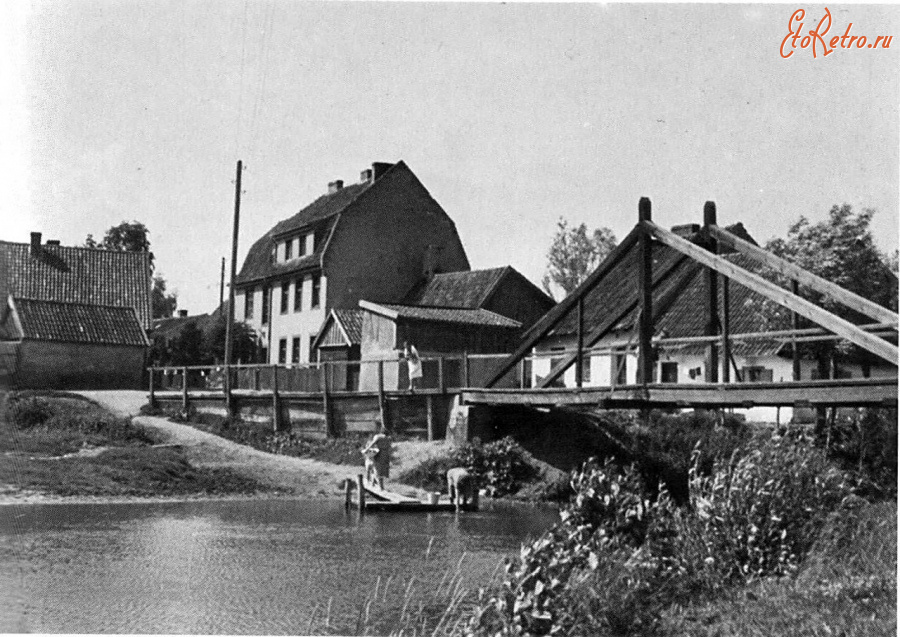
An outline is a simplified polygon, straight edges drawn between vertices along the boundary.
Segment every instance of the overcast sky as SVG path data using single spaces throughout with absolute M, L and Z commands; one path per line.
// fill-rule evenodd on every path
M 820 220 L 834 203 L 878 209 L 874 223 L 882 249 L 893 251 L 898 244 L 898 115 L 900 38 L 887 49 L 838 49 L 827 57 L 800 49 L 787 60 L 778 54 L 793 10 L 807 9 L 805 32 L 816 26 L 826 5 L 736 5 L 305 3 L 276 0 L 168 2 L 55 1 L 3 4 L 0 69 L 4 78 L 2 184 L 0 239 L 26 242 L 31 229 L 73 245 L 125 219 L 148 225 L 157 267 L 191 313 L 213 310 L 218 300 L 220 258 L 229 254 L 235 162 L 246 162 L 239 260 L 257 237 L 325 192 L 330 180 L 354 181 L 371 162 L 405 160 L 455 222 L 474 269 L 510 264 L 539 283 L 557 218 L 612 228 L 621 239 L 636 222 L 638 198 L 651 197 L 654 218 L 664 226 L 701 221 L 704 200 L 716 200 L 721 224 L 741 221 L 760 242 L 783 233 L 801 215 Z M 900 10 L 896 6 L 830 5 L 833 23 L 828 36 L 841 35 L 852 21 L 851 35 L 900 35 Z

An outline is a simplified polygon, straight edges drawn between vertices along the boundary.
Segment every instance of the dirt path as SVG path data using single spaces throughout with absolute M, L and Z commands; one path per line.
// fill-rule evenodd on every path
M 311 459 L 299 458 L 266 453 L 199 430 L 188 425 L 174 423 L 164 418 L 137 415 L 141 406 L 147 403 L 146 393 L 139 391 L 84 391 L 79 393 L 95 401 L 121 417 L 132 417 L 135 423 L 162 433 L 166 438 L 165 443 L 184 446 L 189 461 L 196 466 L 229 468 L 238 471 L 287 494 L 307 496 L 339 496 L 343 494 L 342 481 L 347 478 L 354 479 L 362 467 L 326 463 Z M 409 466 L 418 463 L 425 457 L 439 452 L 442 442 L 398 442 L 393 456 L 399 461 L 390 469 L 393 477 Z M 412 495 L 416 493 L 415 489 L 390 482 L 389 487 L 399 492 Z

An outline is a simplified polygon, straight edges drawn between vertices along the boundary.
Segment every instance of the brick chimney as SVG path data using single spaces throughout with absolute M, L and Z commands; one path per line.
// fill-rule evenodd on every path
M 46 243 L 47 246 L 60 246 L 60 240 L 47 240 Z
M 31 256 L 36 257 L 40 254 L 41 250 L 41 242 L 42 234 L 39 232 L 30 232 L 30 252 Z
M 360 183 L 364 183 L 373 182 L 379 178 L 391 168 L 394 164 L 382 162 L 374 162 L 371 168 L 361 171 L 360 176 Z
M 360 183 L 369 183 L 372 179 L 372 169 L 366 169 L 360 172 Z
M 178 312 L 178 317 L 180 318 L 184 318 L 188 317 L 188 310 L 186 309 L 179 309 Z
M 336 180 L 329 183 L 328 186 L 328 194 L 332 194 L 342 189 L 344 181 L 340 180 Z

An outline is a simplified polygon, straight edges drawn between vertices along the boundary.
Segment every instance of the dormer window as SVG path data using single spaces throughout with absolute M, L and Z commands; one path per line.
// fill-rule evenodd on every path
M 284 247 L 284 261 L 288 261 L 292 259 L 293 237 L 285 242 Z
M 302 234 L 299 238 L 299 245 L 298 256 L 301 257 L 305 256 L 307 253 L 306 246 L 307 240 L 307 236 Z

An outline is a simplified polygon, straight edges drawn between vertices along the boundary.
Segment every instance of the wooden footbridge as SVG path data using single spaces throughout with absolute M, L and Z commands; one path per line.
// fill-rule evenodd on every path
M 702 227 L 696 225 L 691 241 L 652 222 L 650 199 L 640 199 L 638 224 L 582 284 L 531 328 L 517 350 L 502 363 L 483 388 L 467 388 L 462 391 L 462 402 L 471 405 L 519 405 L 549 407 L 606 408 L 695 407 L 706 408 L 772 406 L 897 406 L 898 314 L 817 276 L 717 226 L 715 203 L 706 202 Z M 843 339 L 887 362 L 894 370 L 890 378 L 800 380 L 799 341 Z M 591 348 L 637 311 L 637 384 L 602 387 L 584 387 L 584 361 Z M 736 380 L 743 381 L 732 354 L 733 342 L 756 339 L 789 339 L 793 346 L 793 380 L 781 382 L 731 382 L 730 368 L 733 364 Z M 792 329 L 744 334 L 730 334 L 729 282 L 735 283 L 792 312 Z M 576 349 L 563 356 L 533 388 L 500 388 L 495 385 L 524 359 L 564 321 L 577 324 Z M 697 263 L 704 270 L 706 303 L 696 311 L 705 314 L 705 335 L 697 337 L 673 339 L 655 335 L 654 321 L 668 310 L 697 274 Z M 701 344 L 706 348 L 705 383 L 683 384 L 654 382 L 654 348 L 666 344 Z M 801 285 L 831 298 L 870 321 L 857 325 L 812 303 L 797 294 Z M 790 283 L 789 290 L 721 255 L 726 250 Z M 568 388 L 552 387 L 574 365 L 576 386 Z M 821 328 L 799 329 L 798 317 L 804 317 Z M 608 304 L 602 313 L 590 304 Z M 596 292 L 605 282 L 609 295 Z M 624 261 L 637 262 L 637 267 L 623 267 Z M 586 329 L 588 315 L 595 319 Z

